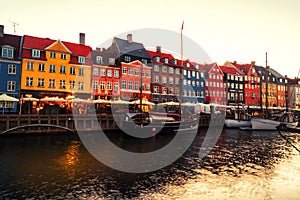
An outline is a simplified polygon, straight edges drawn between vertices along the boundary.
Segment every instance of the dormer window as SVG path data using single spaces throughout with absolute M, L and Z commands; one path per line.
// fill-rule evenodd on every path
M 160 57 L 157 56 L 153 59 L 157 62 L 160 62 Z
M 131 60 L 130 56 L 125 56 L 124 59 L 125 62 L 131 62 Z
M 145 64 L 147 64 L 147 60 L 146 59 L 142 59 L 142 63 Z
M 96 63 L 98 64 L 102 64 L 103 62 L 103 57 L 101 56 L 97 56 L 96 59 Z
M 199 65 L 197 64 L 195 64 L 195 68 L 198 69 L 199 69 Z
M 32 57 L 35 58 L 40 58 L 40 50 L 34 49 L 32 51 Z
M 189 67 L 190 67 L 190 63 L 186 63 L 186 66 Z
M 177 64 L 177 60 L 175 60 L 173 61 L 176 66 Z
M 78 62 L 82 64 L 85 64 L 85 57 L 79 56 L 78 58 Z
M 115 65 L 115 59 L 113 58 L 109 58 L 109 65 Z
M 165 62 L 167 65 L 168 61 L 168 58 L 165 58 L 164 60 L 164 64 Z
M 13 56 L 13 51 L 14 53 L 13 48 L 9 47 L 2 47 L 2 57 L 7 58 L 11 58 L 12 60 Z

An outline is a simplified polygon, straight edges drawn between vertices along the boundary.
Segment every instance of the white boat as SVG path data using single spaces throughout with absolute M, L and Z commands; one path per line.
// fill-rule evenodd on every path
M 226 126 L 224 127 L 231 128 L 235 128 L 246 127 L 250 127 L 251 125 L 251 121 L 240 120 L 234 119 L 225 119 L 224 125 Z
M 289 122 L 277 120 L 271 119 L 256 118 L 252 118 L 251 120 L 251 124 L 252 130 L 277 130 L 277 128 L 279 125 L 283 125 L 290 128 L 293 128 L 297 127 L 298 123 L 297 121 L 295 122 Z

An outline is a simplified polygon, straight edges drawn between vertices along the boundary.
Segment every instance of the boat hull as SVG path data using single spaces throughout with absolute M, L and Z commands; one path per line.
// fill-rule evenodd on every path
M 226 126 L 224 127 L 231 128 L 235 128 L 246 127 L 250 127 L 251 125 L 251 121 L 246 121 L 231 119 L 225 119 L 224 125 Z

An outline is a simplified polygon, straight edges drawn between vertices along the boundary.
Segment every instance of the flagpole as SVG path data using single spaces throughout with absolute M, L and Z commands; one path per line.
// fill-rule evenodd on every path
M 183 76 L 182 78 L 183 72 L 182 73 L 183 67 L 183 36 L 182 31 L 183 33 L 184 20 L 182 23 L 180 39 L 181 56 L 182 64 L 180 71 L 180 77 L 179 81 L 180 79 L 179 86 L 180 84 L 179 99 L 179 103 L 180 115 L 181 113 L 182 109 L 181 111 L 182 96 L 183 88 L 182 89 L 183 85 Z

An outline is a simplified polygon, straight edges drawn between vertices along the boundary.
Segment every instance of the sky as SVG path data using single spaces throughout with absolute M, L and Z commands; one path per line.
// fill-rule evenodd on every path
M 287 75 L 292 78 L 296 77 L 300 68 L 300 11 L 300 0 L 294 0 L 186 0 L 182 1 L 166 0 L 153 0 L 149 1 L 139 0 L 126 1 L 122 0 L 53 0 L 49 1 L 37 0 L 12 0 L 8 1 L 0 0 L 1 9 L 0 16 L 0 24 L 5 25 L 4 32 L 8 34 L 14 34 L 13 22 L 17 22 L 16 29 L 16 35 L 28 35 L 79 43 L 79 32 L 86 33 L 86 44 L 94 49 L 113 37 L 132 30 L 149 28 L 164 29 L 180 34 L 182 23 L 184 21 L 183 35 L 198 44 L 212 60 L 222 66 L 227 61 L 236 61 L 240 63 L 249 63 L 254 60 L 258 66 L 266 66 L 265 52 L 268 52 L 268 65 L 283 75 Z M 133 40 L 136 41 L 137 36 L 133 34 Z M 168 47 L 156 44 L 162 46 L 162 49 L 168 49 Z

